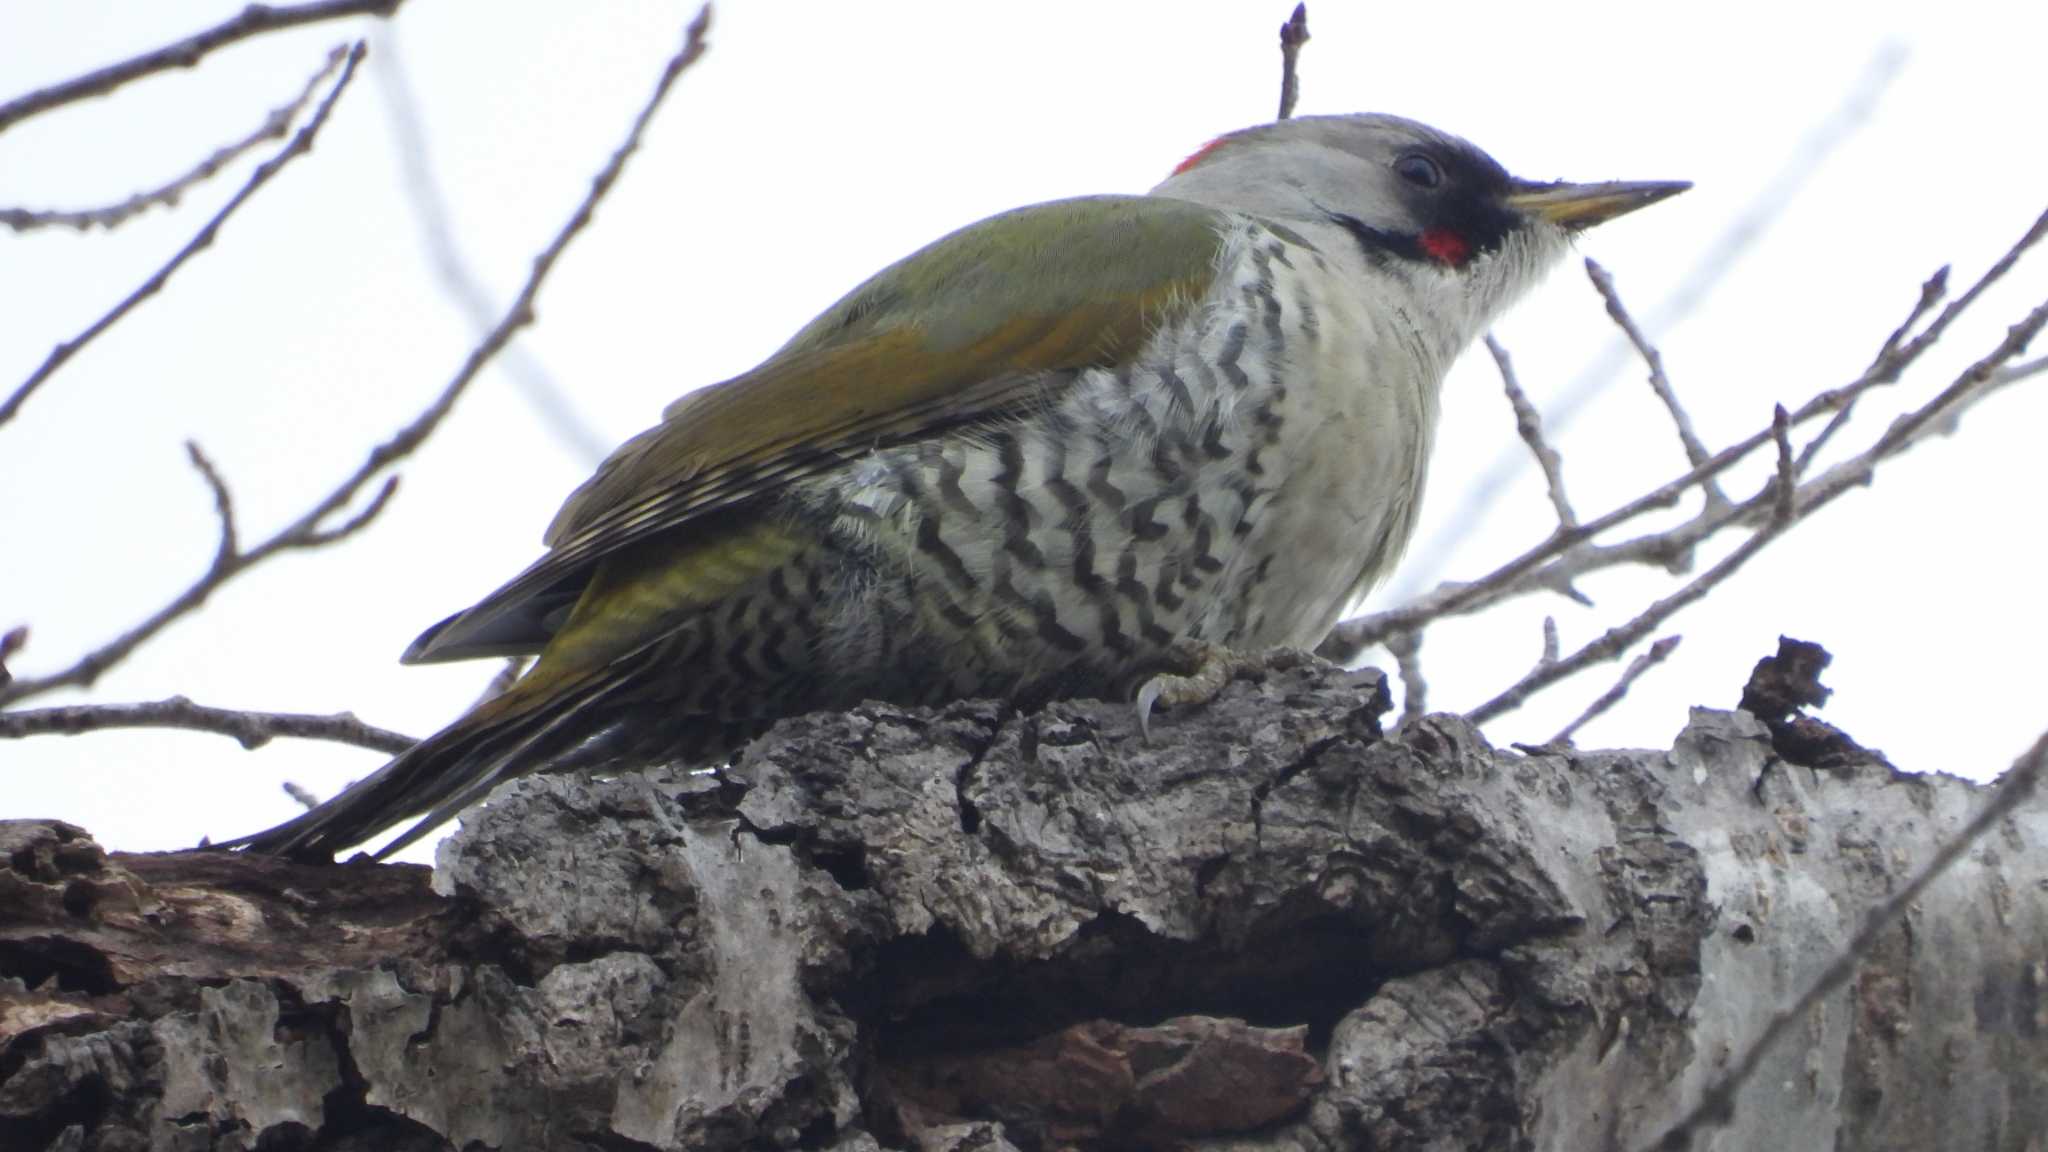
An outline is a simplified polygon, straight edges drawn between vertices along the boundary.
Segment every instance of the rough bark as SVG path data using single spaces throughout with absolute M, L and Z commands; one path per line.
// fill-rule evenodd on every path
M 1495 750 L 1459 718 L 1438 715 L 1383 738 L 1380 678 L 1287 657 L 1234 681 L 1214 704 L 1161 717 L 1143 741 L 1128 706 L 1073 701 L 1021 716 L 989 702 L 922 711 L 878 706 L 784 722 L 722 779 L 674 773 L 528 780 L 500 794 L 442 848 L 439 869 L 359 864 L 316 867 L 217 854 L 106 855 L 78 829 L 50 821 L 0 825 L 0 1149 L 816 1148 L 821 1150 L 1633 1148 L 1665 1128 L 1836 952 L 1868 906 L 1908 878 L 1971 813 L 1981 789 L 1951 777 L 1908 775 L 1804 717 L 1700 710 L 1669 751 Z M 2048 809 L 2036 798 L 1949 873 L 1744 1090 L 1719 1147 L 2031 1149 L 2048 1123 Z

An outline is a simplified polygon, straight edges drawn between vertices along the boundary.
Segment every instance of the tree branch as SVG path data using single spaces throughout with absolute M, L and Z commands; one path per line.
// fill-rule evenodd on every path
M 228 165 L 263 142 L 283 138 L 324 81 L 348 58 L 347 45 L 332 48 L 321 68 L 308 79 L 295 99 L 270 111 L 256 129 L 239 140 L 219 148 L 186 173 L 150 191 L 139 192 L 118 203 L 95 208 L 72 210 L 32 210 L 17 208 L 0 208 L 0 222 L 18 232 L 60 226 L 83 230 L 97 227 L 110 230 L 155 206 L 175 207 L 183 193 L 218 174 Z
M 306 124 L 281 151 L 255 169 L 246 183 L 173 257 L 142 284 L 72 340 L 58 344 L 38 368 L 0 404 L 0 427 L 10 421 L 34 392 L 79 351 L 145 301 L 157 294 L 189 259 L 210 246 L 229 217 L 297 156 L 307 153 L 342 93 L 346 90 L 366 49 L 358 41 L 347 55 L 341 74 Z
M 1568 744 L 1583 727 L 1621 702 L 1634 682 L 1653 668 L 1662 663 L 1674 652 L 1683 639 L 1680 635 L 1674 634 L 1655 641 L 1648 650 L 1634 659 L 1612 687 L 1596 699 L 1577 717 L 1550 739 L 1550 745 Z M 1549 663 L 1556 663 L 1557 657 L 1553 649 L 1549 654 Z
M 1695 431 L 1689 414 L 1678 399 L 1665 371 L 1660 352 L 1639 327 L 1622 302 L 1611 274 L 1589 256 L 1583 263 L 1589 279 L 1603 299 L 1608 315 L 1624 333 L 1648 369 L 1650 386 L 1672 419 L 1689 463 L 1696 469 L 1708 460 L 1709 454 Z M 1726 506 L 1728 501 L 1715 478 L 1709 477 L 1701 481 L 1700 486 L 1709 506 Z
M 1489 332 L 1484 341 L 1498 368 L 1506 395 L 1515 416 L 1517 431 L 1535 458 L 1545 480 L 1547 491 L 1562 530 L 1568 531 L 1577 526 L 1577 516 L 1565 493 L 1561 455 L 1544 439 L 1540 415 L 1519 385 L 1509 353 Z
M 232 498 L 219 472 L 195 442 L 186 443 L 192 463 L 212 491 L 220 532 L 214 556 L 204 573 L 173 600 L 139 624 L 60 671 L 46 676 L 16 679 L 0 687 L 0 707 L 62 687 L 87 687 L 168 625 L 204 605 L 216 590 L 249 568 L 278 553 L 315 548 L 334 543 L 362 530 L 383 506 L 397 480 L 388 481 L 383 492 L 360 513 L 336 528 L 323 530 L 316 524 L 296 524 L 247 552 L 240 548 Z
M 518 329 L 532 322 L 539 288 L 568 245 L 591 222 L 597 205 L 621 175 L 628 159 L 636 152 L 646 128 L 677 78 L 703 54 L 710 13 L 707 5 L 688 26 L 682 46 L 668 62 L 651 95 L 633 123 L 626 138 L 594 178 L 590 189 L 566 224 L 535 259 L 531 273 L 506 315 L 470 354 L 437 398 L 419 416 L 371 450 L 365 462 L 297 519 L 254 548 L 241 552 L 231 540 L 231 518 L 223 512 L 223 544 L 208 572 L 170 604 L 138 626 L 60 672 L 38 678 L 18 679 L 0 689 L 0 707 L 60 687 L 85 687 L 172 621 L 195 609 L 228 580 L 274 554 L 329 544 L 365 527 L 393 495 L 398 479 L 390 476 L 361 512 L 334 528 L 326 522 L 349 506 L 367 485 L 392 464 L 414 453 L 440 424 L 475 377 Z M 209 465 L 199 465 L 215 492 L 217 507 L 232 508 L 221 500 L 225 490 Z M 205 458 L 195 450 L 195 465 Z
M 442 289 L 470 323 L 477 339 L 485 338 L 502 312 L 475 273 L 456 242 L 453 218 L 432 167 L 431 154 L 394 31 L 387 31 L 377 42 L 370 67 L 384 94 L 391 141 L 421 240 Z M 549 433 L 580 463 L 593 470 L 609 453 L 609 440 L 594 429 L 569 396 L 524 346 L 514 341 L 505 348 L 500 366 Z
M 1398 722 L 1402 727 L 1418 721 L 1427 713 L 1427 686 L 1419 656 L 1422 634 L 1418 631 L 1399 634 L 1388 639 L 1385 646 L 1395 659 L 1402 686 L 1402 711 Z
M 1684 571 L 1694 545 L 1733 523 L 1756 521 L 1762 508 L 1753 501 L 1723 509 L 1706 508 L 1695 518 L 1670 530 L 1607 547 L 1591 544 L 1599 535 L 1651 512 L 1672 506 L 1693 486 L 1736 465 L 1776 438 L 1768 426 L 1717 453 L 1691 471 L 1591 521 L 1554 535 L 1474 581 L 1447 583 L 1396 608 L 1341 622 L 1317 649 L 1326 658 L 1345 664 L 1397 632 L 1412 630 L 1440 618 L 1469 614 L 1535 590 L 1567 591 L 1573 579 L 1588 572 L 1626 563 L 1654 562 L 1674 571 Z M 2044 212 L 2021 238 L 1962 295 L 1938 313 L 1919 336 L 1887 342 L 1863 373 L 1847 384 L 1817 393 L 1789 415 L 1794 427 L 1852 405 L 1868 389 L 1896 382 L 1983 294 L 2048 233 L 2048 212 Z M 2037 374 L 2043 366 L 2034 362 L 2008 367 L 2002 362 L 1987 378 L 1972 382 L 1981 394 L 2016 379 Z M 1925 314 L 1926 288 L 1912 316 Z
M 1282 58 L 1282 80 L 1277 119 L 1284 120 L 1292 116 L 1299 97 L 1298 59 L 1301 49 L 1310 40 L 1305 3 L 1298 3 L 1287 21 L 1281 26 L 1279 35 Z
M 194 67 L 216 50 L 257 35 L 323 21 L 361 16 L 390 17 L 404 0 L 323 0 L 294 7 L 252 4 L 224 22 L 192 36 L 101 69 L 24 95 L 0 105 L 0 133 L 28 118 L 83 99 L 107 95 L 127 83 L 165 70 Z
M 119 729 L 170 728 L 206 732 L 232 737 L 251 751 L 278 737 L 332 741 L 395 755 L 416 743 L 413 737 L 366 724 L 348 711 L 327 715 L 236 710 L 200 705 L 181 695 L 153 702 L 68 706 L 0 712 L 0 739 L 18 739 L 47 734 L 74 735 Z
M 2048 302 L 2011 327 L 2004 341 L 1923 406 L 1899 418 L 1866 450 L 1796 489 L 1790 508 L 1780 494 L 1780 478 L 1789 473 L 1790 445 L 1783 437 L 1784 421 L 1778 418 L 1764 435 L 1782 444 L 1780 471 L 1755 495 L 1733 511 L 1736 518 L 1770 508 L 1775 512 L 1728 556 L 1676 592 L 1653 603 L 1633 620 L 1609 631 L 1571 655 L 1529 674 L 1466 716 L 1475 724 L 1484 723 L 1519 707 L 1531 694 L 1600 662 L 1616 658 L 1676 612 L 1702 598 L 1776 538 L 1852 488 L 1867 484 L 1879 462 L 1896 456 L 1925 437 L 1982 394 L 1979 390 L 2003 365 L 2020 354 L 2048 322 Z
M 1690 316 L 1757 245 L 1843 143 L 1861 129 L 1904 65 L 1907 52 L 1895 42 L 1879 46 L 1846 96 L 1795 143 L 1780 168 L 1723 231 L 1702 247 L 1693 264 L 1678 278 L 1678 286 L 1647 314 L 1646 331 L 1668 332 Z M 1416 541 L 1409 551 L 1408 573 L 1392 587 L 1396 601 L 1412 600 L 1422 591 L 1420 583 L 1442 569 L 1446 555 L 1514 477 L 1514 454 L 1505 452 L 1468 485 L 1463 498 L 1436 537 Z M 1546 405 L 1554 434 L 1569 426 L 1588 403 L 1607 387 L 1632 356 L 1626 340 L 1619 340 L 1600 354 Z

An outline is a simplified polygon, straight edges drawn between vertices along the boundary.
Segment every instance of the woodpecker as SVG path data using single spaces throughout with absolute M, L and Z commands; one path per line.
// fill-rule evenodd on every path
M 604 770 L 651 762 L 717 763 L 780 718 L 875 699 L 914 705 L 975 696 L 1018 701 L 1129 692 L 1191 645 L 1230 652 L 1313 646 L 1396 561 L 1415 524 L 1447 370 L 1463 350 L 1566 253 L 1576 232 L 1684 191 L 1686 182 L 1539 183 L 1518 179 L 1465 140 L 1384 114 L 1294 118 L 1225 135 L 1193 154 L 1148 195 L 1074 198 L 1008 211 L 948 235 L 859 285 L 752 371 L 682 396 L 571 495 L 545 535 L 547 552 L 496 592 L 426 631 L 404 656 L 409 663 L 534 654 L 524 677 L 323 805 L 226 847 L 319 858 L 413 820 L 378 856 L 403 848 L 508 780 L 536 770 Z

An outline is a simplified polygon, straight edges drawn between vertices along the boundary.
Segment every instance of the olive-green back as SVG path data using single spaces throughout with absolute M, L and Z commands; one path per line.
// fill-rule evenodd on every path
M 1217 212 L 1163 197 L 1094 197 L 1049 203 L 1004 213 L 954 233 L 883 271 L 823 313 L 764 363 L 746 374 L 687 395 L 666 409 L 662 423 L 628 441 L 568 500 L 545 535 L 551 550 L 525 572 L 471 609 L 429 630 L 406 655 L 410 662 L 538 650 L 603 557 L 872 451 L 1041 403 L 1048 383 L 1083 368 L 1118 365 L 1137 353 L 1160 325 L 1187 312 L 1212 283 L 1221 239 Z

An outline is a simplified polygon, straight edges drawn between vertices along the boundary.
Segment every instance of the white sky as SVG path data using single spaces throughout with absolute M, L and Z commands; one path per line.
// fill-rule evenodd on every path
M 2048 205 L 2039 56 L 2048 6 L 1981 3 L 1460 6 L 1323 2 L 1312 7 L 1301 112 L 1395 111 L 1460 132 L 1530 178 L 1691 178 L 1697 189 L 1585 240 L 1646 317 L 1892 42 L 1910 54 L 1872 119 L 1785 211 L 1704 309 L 1656 336 L 1710 447 L 1763 427 L 1772 406 L 1853 378 L 1942 262 L 1965 285 Z M 646 426 L 676 394 L 746 369 L 863 276 L 947 230 L 1023 202 L 1148 187 L 1208 137 L 1272 115 L 1282 3 L 734 3 L 718 9 L 709 56 L 680 83 L 627 176 L 546 287 L 525 346 L 613 441 Z M 0 626 L 32 626 L 17 674 L 50 672 L 152 612 L 202 571 L 215 545 L 211 504 L 181 445 L 198 438 L 233 485 L 247 541 L 294 517 L 439 390 L 469 349 L 471 330 L 433 279 L 407 204 L 376 69 L 364 69 L 315 149 L 256 197 L 169 287 L 66 367 L 0 434 Z M 1828 718 L 1909 768 L 1984 776 L 2003 768 L 2044 726 L 2038 437 L 2048 425 L 2048 386 L 2014 388 L 1769 551 L 1708 602 L 1671 622 L 1686 643 L 1580 745 L 1667 745 L 1692 704 L 1731 707 L 1751 664 L 1788 632 L 1834 651 Z M 73 700 L 132 701 L 179 693 L 219 706 L 314 712 L 352 709 L 369 722 L 423 736 L 468 705 L 496 664 L 401 669 L 394 660 L 415 633 L 524 566 L 559 501 L 585 473 L 494 369 L 417 459 L 380 522 L 346 547 L 268 563 Z M 498 299 L 508 299 L 623 132 L 694 9 L 682 3 L 413 2 L 394 26 L 461 244 Z M 294 813 L 281 779 L 328 796 L 381 761 L 375 752 L 287 740 L 252 753 L 217 735 L 142 731 L 0 744 L 0 817 L 60 816 L 119 849 L 170 848 L 248 831 Z M 0 205 L 80 208 L 161 183 L 292 95 L 334 42 L 369 29 L 332 24 L 274 36 L 0 135 Z M 252 158 L 187 199 L 109 234 L 0 234 L 0 393 L 151 273 L 244 181 Z M 1518 485 L 1477 522 L 1451 526 L 1465 483 L 1518 443 L 1483 351 L 1453 374 L 1420 540 L 1446 531 L 1461 542 L 1444 570 L 1400 574 L 1402 585 L 1475 575 L 1545 535 L 1551 517 L 1530 463 L 1514 457 Z M 242 4 L 12 3 L 0 43 L 2 99 L 190 33 Z M 1435 708 L 1470 708 L 1529 668 L 1551 612 L 1570 650 L 1674 585 L 1653 573 L 1590 580 L 1596 610 L 1554 601 L 1433 634 L 1424 652 Z M 1588 517 L 1684 470 L 1678 446 L 1633 364 L 1560 439 L 1574 501 Z M 1539 407 L 1608 346 L 1613 330 L 1575 265 L 1498 329 Z M 1925 398 L 2048 293 L 2048 254 L 2037 255 L 1843 441 L 1860 445 L 1904 399 Z M 1610 683 L 1618 664 L 1570 683 L 1488 729 L 1497 742 L 1545 738 Z

